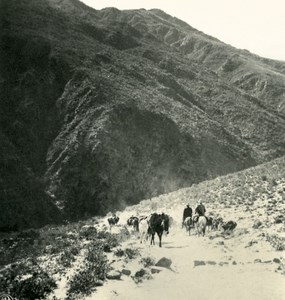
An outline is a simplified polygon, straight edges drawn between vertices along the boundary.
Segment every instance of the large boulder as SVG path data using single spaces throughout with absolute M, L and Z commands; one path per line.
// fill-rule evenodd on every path
M 160 259 L 155 265 L 155 266 L 167 268 L 171 268 L 170 267 L 172 263 L 171 259 L 164 257 Z

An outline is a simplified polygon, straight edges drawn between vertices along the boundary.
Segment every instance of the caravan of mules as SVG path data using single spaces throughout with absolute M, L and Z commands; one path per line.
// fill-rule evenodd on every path
M 212 231 L 221 230 L 225 232 L 230 232 L 234 230 L 238 223 L 231 221 L 226 222 L 219 216 L 215 217 L 211 214 L 207 216 L 205 214 L 206 209 L 205 208 L 201 201 L 200 201 L 195 209 L 195 213 L 192 217 L 192 210 L 189 205 L 184 209 L 182 223 L 182 228 L 186 227 L 184 228 L 190 237 L 192 230 L 196 236 L 204 236 L 207 232 Z M 150 237 L 150 245 L 155 245 L 155 237 L 157 234 L 159 241 L 159 247 L 163 246 L 162 245 L 162 238 L 163 234 L 168 235 L 170 227 L 173 221 L 172 217 L 164 213 L 159 214 L 155 212 L 147 216 L 132 216 L 127 219 L 127 226 L 132 227 L 134 233 L 135 232 L 140 233 L 140 243 L 147 241 Z M 115 225 L 119 222 L 119 217 L 113 215 L 108 221 L 110 226 Z

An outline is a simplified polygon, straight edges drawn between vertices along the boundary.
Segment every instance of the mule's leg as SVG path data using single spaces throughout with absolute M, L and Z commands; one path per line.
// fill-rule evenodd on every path
M 155 233 L 151 233 L 151 238 L 150 245 L 153 245 L 151 244 L 155 245 L 154 241 L 154 237 Z
M 158 233 L 159 241 L 159 247 L 161 247 L 162 234 L 163 232 L 162 233 Z
M 204 237 L 206 232 L 206 228 L 205 226 L 202 230 L 202 236 Z

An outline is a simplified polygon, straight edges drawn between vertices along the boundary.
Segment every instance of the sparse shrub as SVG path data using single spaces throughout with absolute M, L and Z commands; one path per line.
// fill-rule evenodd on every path
M 55 281 L 45 272 L 40 268 L 34 260 L 30 260 L 25 263 L 15 264 L 12 265 L 8 268 L 2 270 L 0 278 L 0 291 L 6 293 L 17 299 L 45 299 L 48 294 L 56 287 Z
M 71 247 L 64 250 L 64 251 L 60 256 L 58 260 L 58 264 L 59 263 L 63 266 L 67 268 L 71 267 L 73 262 L 76 260 L 75 256 L 79 254 L 79 250 L 75 247 Z
M 280 251 L 284 251 L 285 249 L 285 238 L 279 237 L 276 235 L 267 235 L 266 237 L 266 241 L 268 241 L 272 246 L 275 250 Z
M 133 259 L 140 255 L 139 250 L 137 249 L 126 248 L 125 251 L 125 256 L 129 259 Z
M 272 185 L 275 186 L 279 185 L 278 184 L 277 180 L 275 179 L 272 180 Z
M 108 263 L 107 259 L 103 252 L 98 243 L 96 243 L 89 246 L 88 249 L 87 255 L 85 259 L 84 265 L 84 269 L 82 269 L 77 273 L 73 277 L 69 283 L 68 295 L 69 293 L 68 299 L 73 299 L 73 295 L 81 294 L 84 295 L 88 295 L 94 290 L 96 286 L 101 285 L 101 281 L 105 279 L 108 271 L 110 269 Z
M 125 253 L 124 250 L 123 251 L 120 247 L 119 249 L 115 250 L 114 255 L 120 257 L 124 256 Z
M 116 236 L 109 233 L 106 237 L 105 240 L 105 242 L 109 244 L 111 248 L 116 247 L 119 245 L 119 242 Z
M 145 269 L 141 269 L 141 270 L 136 272 L 134 276 L 132 278 L 136 284 L 143 282 L 143 280 L 147 280 L 152 279 L 152 277 L 150 273 L 146 270 Z
M 111 247 L 108 243 L 104 243 L 106 244 L 103 244 L 103 251 L 108 253 L 111 252 Z
M 92 273 L 92 268 L 88 267 L 84 268 L 86 269 L 81 270 L 73 276 L 71 280 L 69 282 L 69 288 L 67 292 L 67 299 L 75 299 L 75 295 L 81 294 L 85 295 L 89 295 L 94 289 L 96 285 L 96 280 Z
M 267 176 L 266 175 L 262 175 L 261 178 L 263 181 L 267 181 Z
M 30 300 L 35 299 L 46 299 L 46 296 L 56 288 L 56 284 L 54 280 L 46 273 L 44 272 L 40 272 L 42 273 L 34 273 L 31 277 L 24 280 L 15 281 L 12 290 L 11 289 L 10 294 L 12 297 L 16 297 L 20 299 L 26 299 Z
M 82 237 L 88 240 L 97 238 L 97 229 L 94 227 L 86 227 L 88 228 L 83 228 L 80 232 L 79 234 L 81 238 Z
M 155 262 L 154 258 L 148 257 L 143 257 L 140 261 L 141 264 L 145 267 L 153 266 L 155 263 Z
M 106 239 L 108 235 L 109 237 L 110 233 L 106 231 L 102 230 L 103 231 L 99 231 L 97 235 L 97 238 L 100 239 Z
M 40 237 L 40 233 L 37 231 L 32 229 L 30 230 L 23 231 L 18 234 L 17 238 L 26 239 L 30 239 L 34 241 L 34 240 L 39 238 Z

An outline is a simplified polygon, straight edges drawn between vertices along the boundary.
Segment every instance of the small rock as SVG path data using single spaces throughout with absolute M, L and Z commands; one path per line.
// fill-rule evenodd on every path
M 237 263 L 238 262 L 234 261 L 233 260 L 232 265 L 237 265 Z
M 251 226 L 255 229 L 259 228 L 262 224 L 263 223 L 259 220 L 255 220 L 253 226 Z
M 283 223 L 285 219 L 282 215 L 280 216 L 275 217 L 274 222 L 277 224 Z
M 267 261 L 263 261 L 263 263 L 272 263 L 272 260 L 265 260 Z
M 275 263 L 281 263 L 281 260 L 278 258 L 274 258 L 273 261 Z
M 160 270 L 155 268 L 151 268 L 151 273 L 154 274 L 159 273 L 162 271 Z
M 205 261 L 201 261 L 195 260 L 194 263 L 194 267 L 199 266 L 206 265 Z
M 131 271 L 127 269 L 124 269 L 120 272 L 123 274 L 127 276 L 129 276 L 131 273 Z
M 152 279 L 152 275 L 144 269 L 140 269 L 142 270 L 136 272 L 134 276 L 132 276 L 132 279 L 136 282 L 134 283 L 139 283 L 146 279 L 148 279 L 146 280 Z
M 217 245 L 224 245 L 224 241 L 219 241 L 218 240 Z
M 261 263 L 263 261 L 260 259 L 254 259 L 254 263 Z
M 111 252 L 111 248 L 109 244 L 104 244 L 103 247 L 103 251 L 109 253 Z
M 227 262 L 220 262 L 219 265 L 221 266 L 230 264 Z
M 141 269 L 141 270 L 136 272 L 134 276 L 135 277 L 142 277 L 146 274 L 147 274 L 146 270 L 145 269 Z
M 155 265 L 156 266 L 167 268 L 171 268 L 170 267 L 172 263 L 171 259 L 169 259 L 165 257 L 161 258 Z
M 218 264 L 214 261 L 207 261 L 206 263 L 210 265 L 215 265 Z
M 107 279 L 114 280 L 119 280 L 121 277 L 121 272 L 115 270 L 111 270 L 107 275 L 107 277 L 106 275 Z
M 101 280 L 96 280 L 95 285 L 98 286 L 103 286 L 104 282 Z
M 251 247 L 254 243 L 255 244 L 259 243 L 255 240 L 250 240 L 252 241 L 249 241 L 247 245 L 246 244 L 245 248 Z

